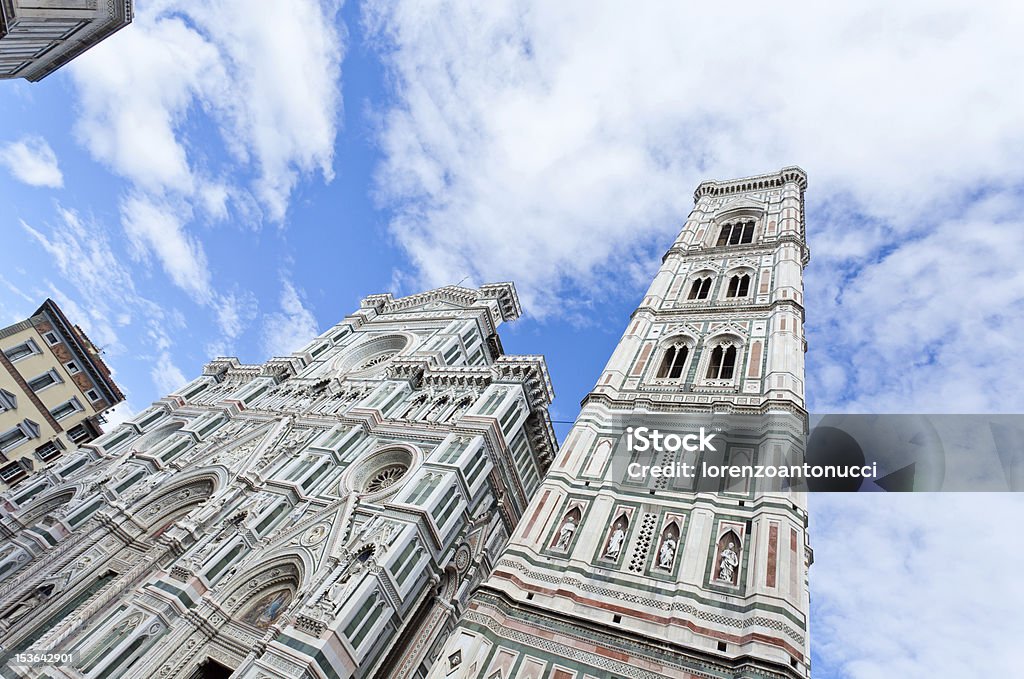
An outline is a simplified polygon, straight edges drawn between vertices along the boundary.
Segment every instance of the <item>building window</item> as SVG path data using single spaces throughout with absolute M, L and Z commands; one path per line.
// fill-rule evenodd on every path
M 741 275 L 735 275 L 731 277 L 727 288 L 726 297 L 732 298 L 739 297 L 745 297 L 748 295 L 750 282 L 750 274 L 743 274 Z
M 18 425 L 8 430 L 0 435 L 0 452 L 4 452 L 14 448 L 20 445 L 30 438 L 37 438 L 39 435 L 39 428 L 38 424 L 29 419 L 25 419 Z
M 41 351 L 32 339 L 29 339 L 24 342 L 8 349 L 3 350 L 8 359 L 14 362 L 31 355 L 41 353 Z
M 54 419 L 59 420 L 84 409 L 75 397 L 53 408 L 50 412 Z
M 86 391 L 86 395 L 90 402 L 94 402 L 98 401 L 100 397 L 94 389 L 89 389 L 91 390 Z
M 0 389 L 0 412 L 17 409 L 17 397 L 12 393 L 3 389 Z
M 691 286 L 687 299 L 691 300 L 696 299 L 706 299 L 709 294 L 712 281 L 711 277 L 702 277 L 694 280 Z
M 723 225 L 716 246 L 722 246 L 752 243 L 755 223 L 752 220 L 744 223 L 731 223 Z
M 62 381 L 55 371 L 51 369 L 45 373 L 34 378 L 28 381 L 28 385 L 35 393 Z
M 35 453 L 40 460 L 44 462 L 48 462 L 60 456 L 62 449 L 55 441 L 50 441 L 36 448 Z
M 70 361 L 65 364 L 66 368 L 71 375 L 77 374 L 80 370 L 78 364 L 74 361 Z
M 689 348 L 685 345 L 671 346 L 666 350 L 657 374 L 657 378 L 662 378 L 677 379 L 682 377 L 686 360 L 689 353 Z
M 83 422 L 68 430 L 67 434 L 70 440 L 76 444 L 80 444 L 89 440 L 91 435 L 89 430 Z
M 50 331 L 43 334 L 44 338 L 49 345 L 55 345 L 59 343 L 59 338 L 54 332 Z
M 732 379 L 734 374 L 737 354 L 736 346 L 726 346 L 718 345 L 712 351 L 711 356 L 706 377 L 708 379 Z
M 26 468 L 18 461 L 14 461 L 0 468 L 0 480 L 11 485 L 21 480 L 27 476 Z
M 0 436 L 0 452 L 5 452 L 20 445 L 28 439 L 27 435 L 20 426 L 9 429 Z

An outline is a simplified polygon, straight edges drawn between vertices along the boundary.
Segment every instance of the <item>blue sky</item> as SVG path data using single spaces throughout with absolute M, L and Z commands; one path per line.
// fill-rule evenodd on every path
M 546 355 L 557 392 L 553 418 L 571 421 L 692 204 L 692 189 L 703 179 L 744 176 L 798 163 L 808 171 L 807 220 L 812 261 L 806 272 L 808 400 L 812 410 L 879 412 L 1019 412 L 1024 401 L 1020 368 L 1012 361 L 1024 332 L 1024 192 L 1024 125 L 1022 12 L 1016 3 L 878 2 L 697 7 L 645 1 L 624 9 L 594 2 L 507 2 L 472 8 L 458 3 L 303 0 L 254 6 L 243 0 L 138 0 L 136 23 L 40 84 L 0 84 L 0 322 L 23 318 L 50 295 L 101 345 L 129 399 L 116 421 L 195 375 L 214 354 L 255 362 L 289 351 L 353 310 L 363 295 L 384 291 L 406 294 L 443 284 L 515 280 L 528 315 L 502 332 L 506 351 Z M 935 676 L 1011 673 L 1006 648 L 1022 626 L 1003 606 L 1024 601 L 1008 565 L 1024 561 L 1024 547 L 994 538 L 990 517 L 1023 509 L 1014 497 L 942 498 L 816 500 L 814 589 L 816 675 L 830 677 Z M 996 631 L 968 623 L 956 600 L 938 608 L 936 594 L 970 581 L 974 610 L 1005 622 Z M 880 584 L 879 597 L 901 595 L 903 604 L 845 594 L 846 582 Z M 936 632 L 924 639 L 905 608 L 930 610 Z M 891 560 L 917 532 L 913 559 Z M 986 554 L 1003 552 L 1002 569 L 991 573 Z M 913 650 L 878 640 L 913 639 Z

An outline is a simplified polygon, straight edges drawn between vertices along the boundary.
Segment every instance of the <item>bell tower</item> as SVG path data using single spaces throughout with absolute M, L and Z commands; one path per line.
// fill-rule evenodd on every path
M 592 390 L 542 486 L 538 489 L 492 574 L 476 593 L 429 676 L 433 678 L 552 679 L 736 677 L 809 678 L 807 575 L 813 557 L 807 538 L 806 496 L 793 486 L 762 488 L 749 479 L 730 480 L 710 491 L 696 479 L 674 478 L 633 479 L 626 471 L 634 457 L 623 447 L 627 426 L 637 423 L 691 431 L 704 426 L 720 435 L 717 450 L 660 453 L 658 464 L 752 465 L 797 460 L 805 433 L 803 268 L 809 260 L 804 221 L 805 172 L 795 166 L 744 179 L 702 182 L 695 191 L 695 205 Z

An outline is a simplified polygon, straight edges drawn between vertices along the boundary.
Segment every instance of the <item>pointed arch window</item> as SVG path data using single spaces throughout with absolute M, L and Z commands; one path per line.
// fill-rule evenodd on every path
M 725 297 L 730 298 L 745 297 L 749 294 L 750 280 L 750 274 L 738 275 L 731 276 Z
M 712 281 L 711 277 L 702 277 L 695 279 L 691 285 L 687 300 L 701 299 L 706 299 L 709 294 Z
M 689 347 L 685 344 L 671 346 L 666 350 L 657 374 L 658 378 L 678 379 L 683 377 L 684 373 L 684 368 L 689 352 Z
M 745 222 L 729 223 L 722 226 L 716 246 L 720 246 L 744 244 L 748 244 L 753 242 L 754 229 L 755 225 L 754 220 Z
M 719 345 L 712 350 L 711 357 L 706 376 L 707 379 L 732 379 L 734 375 L 737 353 L 736 347 L 731 345 L 727 346 L 723 345 Z

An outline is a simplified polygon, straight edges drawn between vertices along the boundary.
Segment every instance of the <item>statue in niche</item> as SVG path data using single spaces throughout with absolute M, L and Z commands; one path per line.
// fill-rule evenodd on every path
M 373 551 L 364 549 L 356 556 L 355 560 L 349 563 L 341 575 L 330 587 L 327 592 L 327 596 L 333 606 L 333 610 L 337 611 L 349 597 L 361 581 L 364 571 L 370 572 L 365 563 Z
M 303 412 L 311 406 L 314 399 L 309 390 L 298 392 L 299 398 L 294 404 L 293 409 L 299 412 Z
M 720 553 L 719 570 L 719 580 L 730 583 L 734 582 L 736 568 L 739 563 L 738 556 L 734 550 L 735 546 L 735 542 L 729 542 L 726 548 Z
M 221 527 L 211 540 L 202 545 L 189 557 L 189 561 L 193 568 L 197 570 L 203 567 L 208 556 L 218 547 L 225 537 L 224 527 Z
M 574 533 L 576 529 L 576 525 L 573 521 L 572 517 L 568 516 L 560 529 L 559 537 L 556 546 L 559 549 L 568 549 Z
M 671 570 L 674 560 L 677 544 L 675 540 L 669 535 L 664 541 L 659 552 L 659 557 L 658 566 L 663 569 L 667 570 Z
M 10 611 L 5 617 L 7 622 L 10 624 L 16 623 L 28 615 L 39 606 L 45 603 L 50 597 L 54 589 L 54 585 L 49 584 L 38 587 L 34 590 Z
M 620 520 L 616 525 L 615 529 L 609 539 L 605 555 L 606 558 L 617 559 L 621 551 L 622 546 L 625 540 L 625 533 L 623 524 Z
M 340 579 L 329 587 L 327 594 L 327 597 L 333 604 L 332 610 L 337 610 L 343 603 L 345 599 L 346 589 L 346 582 Z

